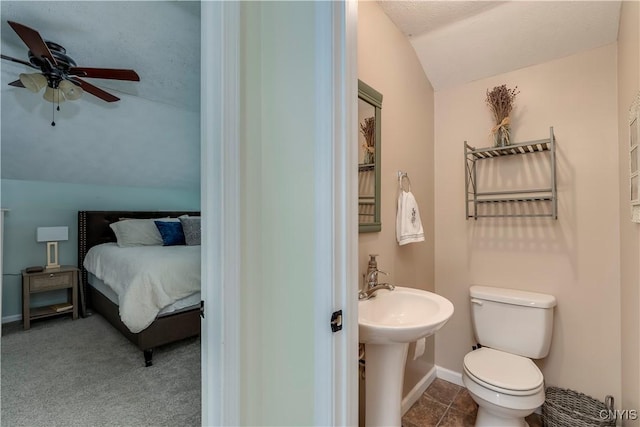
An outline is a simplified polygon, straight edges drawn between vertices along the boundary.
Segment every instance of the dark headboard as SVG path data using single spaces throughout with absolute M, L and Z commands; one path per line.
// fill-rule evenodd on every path
M 117 241 L 115 235 L 109 225 L 123 218 L 138 219 L 168 217 L 177 217 L 181 215 L 200 216 L 200 211 L 78 211 L 78 268 L 80 268 L 80 311 L 83 318 L 86 314 L 86 303 L 85 299 L 88 273 L 83 266 L 84 258 L 90 248 L 99 244 Z

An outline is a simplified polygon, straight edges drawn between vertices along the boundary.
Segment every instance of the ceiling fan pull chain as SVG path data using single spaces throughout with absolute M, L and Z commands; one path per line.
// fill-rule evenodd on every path
M 54 119 L 55 121 L 55 112 L 54 105 L 52 102 L 52 119 L 51 126 L 55 126 L 56 125 Z

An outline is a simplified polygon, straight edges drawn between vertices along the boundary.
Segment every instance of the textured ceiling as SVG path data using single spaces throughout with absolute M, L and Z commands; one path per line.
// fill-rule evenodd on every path
M 79 100 L 60 104 L 61 111 L 55 113 L 56 127 L 51 126 L 53 105 L 25 89 L 8 86 L 9 82 L 17 80 L 19 73 L 34 72 L 32 68 L 5 60 L 1 60 L 1 110 L 2 178 L 112 185 L 181 188 L 197 188 L 199 184 L 200 114 L 200 2 L 178 1 L 3 1 L 0 5 L 0 30 L 2 54 L 27 61 L 27 48 L 6 21 L 15 21 L 37 30 L 45 40 L 50 40 L 62 45 L 79 66 L 134 69 L 140 75 L 141 82 L 85 79 L 91 83 L 121 98 L 117 103 L 107 103 L 87 93 Z
M 408 38 L 428 32 L 464 19 L 505 3 L 500 1 L 411 1 L 383 0 L 379 2 L 385 12 Z
M 556 59 L 615 42 L 617 38 L 620 5 L 620 1 L 511 1 L 507 2 L 463 1 L 407 1 L 383 0 L 378 2 L 394 23 L 409 39 L 434 89 L 440 90 L 468 82 Z
M 33 72 L 27 66 L 0 60 L 2 178 L 112 185 L 187 188 L 198 187 L 200 174 L 200 3 L 187 1 L 0 1 L 1 53 L 26 60 L 28 50 L 6 22 L 12 20 L 36 29 L 44 38 L 62 44 L 79 66 L 135 69 L 141 77 L 140 83 L 86 79 L 121 98 L 119 102 L 108 104 L 88 94 L 77 101 L 64 103 L 55 115 L 57 126 L 50 126 L 53 105 L 25 89 L 7 86 L 23 72 Z M 391 19 L 410 40 L 434 89 L 438 90 L 569 55 L 616 41 L 620 7 L 620 1 L 520 1 L 498 2 L 472 1 L 409 1 L 386 0 L 378 2 Z

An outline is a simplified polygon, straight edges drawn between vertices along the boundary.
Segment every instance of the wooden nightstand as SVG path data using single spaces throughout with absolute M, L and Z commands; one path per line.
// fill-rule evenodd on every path
M 74 320 L 78 319 L 78 275 L 79 269 L 73 266 L 60 266 L 62 267 L 35 273 L 28 273 L 22 270 L 23 286 L 23 309 L 22 313 L 24 330 L 29 329 L 31 320 L 66 314 L 72 314 Z M 67 289 L 68 293 L 67 304 L 57 304 L 38 307 L 30 307 L 30 295 L 34 293 L 53 291 L 59 289 Z M 73 307 L 65 307 L 65 305 L 70 305 Z

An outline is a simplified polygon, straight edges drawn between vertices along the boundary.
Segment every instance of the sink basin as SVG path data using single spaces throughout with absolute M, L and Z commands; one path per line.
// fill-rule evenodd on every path
M 433 334 L 441 328 L 453 314 L 454 310 L 452 303 L 445 298 L 431 292 L 412 288 L 396 287 L 391 291 L 382 288 L 371 299 L 358 301 L 359 342 L 365 343 L 365 388 L 366 392 L 365 413 L 365 427 L 400 427 L 404 370 L 410 341 L 416 341 Z
M 363 343 L 376 344 L 409 343 L 433 334 L 444 325 L 453 314 L 454 308 L 451 302 L 445 298 L 432 292 L 416 289 L 396 286 L 394 290 L 379 290 L 373 298 L 366 300 L 359 301 L 359 341 Z

